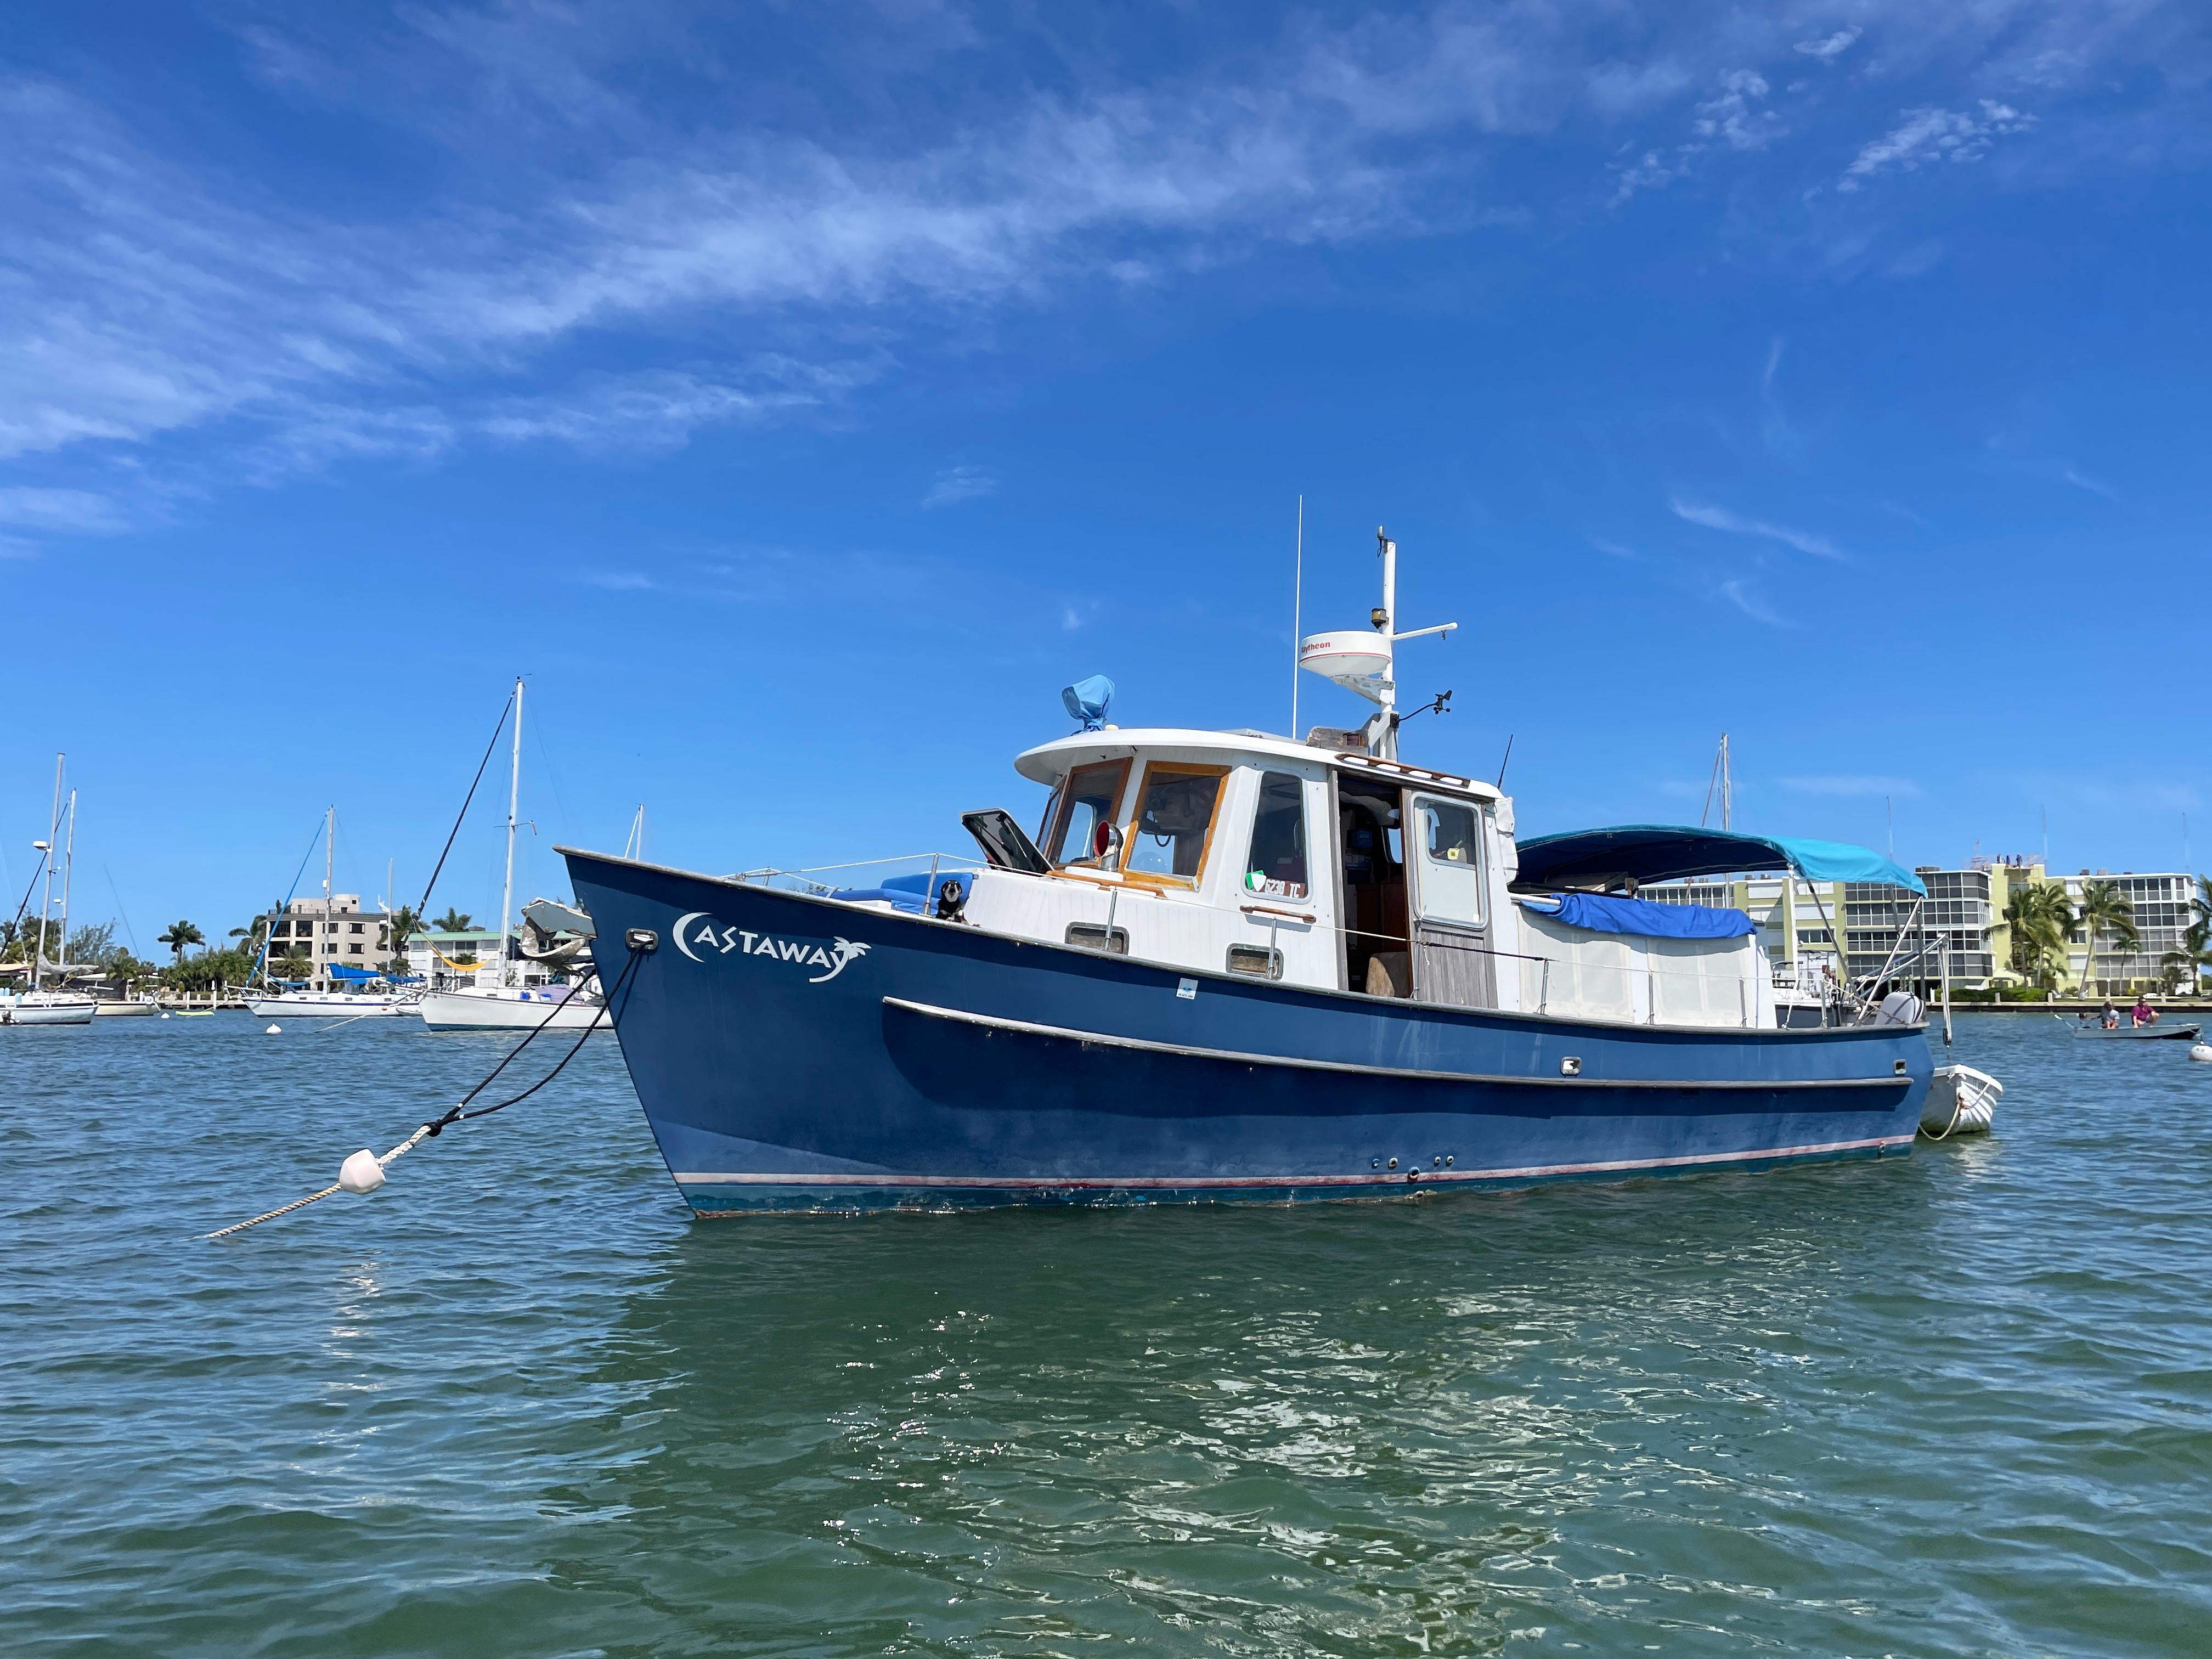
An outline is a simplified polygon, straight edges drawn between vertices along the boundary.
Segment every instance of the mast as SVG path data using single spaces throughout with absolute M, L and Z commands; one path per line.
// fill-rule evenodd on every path
M 522 744 L 524 682 L 519 676 L 514 687 L 514 721 L 512 755 L 509 812 L 507 817 L 505 874 L 501 918 L 498 984 L 503 989 L 509 982 L 508 953 L 511 928 L 513 881 L 515 838 L 518 819 L 520 768 Z
M 1724 832 L 1732 830 L 1732 777 L 1729 733 L 1723 732 L 1721 740 L 1722 799 L 1723 827 Z
M 68 823 L 65 843 L 59 949 L 59 964 L 65 972 L 68 966 L 69 925 L 75 823 L 76 805 L 76 791 L 72 787 L 70 792 L 67 808 Z
M 320 942 L 329 943 L 331 935 L 335 933 L 332 884 L 332 872 L 334 859 L 334 827 L 335 808 L 333 804 L 326 809 L 326 851 L 325 874 L 323 884 L 325 910 L 320 932 L 324 938 Z M 325 989 L 331 988 L 335 983 L 335 975 L 326 969 L 324 975 Z M 335 943 L 331 943 L 331 951 L 335 952 Z
M 50 831 L 44 848 L 40 932 L 33 948 L 32 988 L 34 992 L 41 988 L 46 932 L 51 909 L 53 865 L 52 855 L 53 842 L 59 837 L 61 793 L 64 754 L 58 751 L 52 805 L 50 813 Z

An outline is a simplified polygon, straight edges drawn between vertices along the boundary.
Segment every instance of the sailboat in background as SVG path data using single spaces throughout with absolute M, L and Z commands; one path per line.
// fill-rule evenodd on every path
M 314 990 L 293 987 L 275 994 L 265 993 L 248 998 L 247 1008 L 258 1018 L 349 1018 L 397 1016 L 410 1011 L 412 998 L 387 986 L 376 991 L 366 988 L 370 983 L 382 983 L 372 976 L 358 988 Z M 337 915 L 333 899 L 335 807 L 326 809 L 325 872 L 323 885 L 324 908 L 319 921 L 325 923 Z M 337 975 L 340 965 L 334 962 L 328 965 L 332 977 Z M 264 940 L 264 962 L 269 945 Z
M 61 921 L 62 963 L 53 963 L 46 957 L 46 943 L 52 915 L 55 842 L 62 838 L 64 817 L 62 787 L 65 756 L 58 752 L 53 799 L 48 839 L 33 845 L 41 853 L 42 868 L 37 878 L 43 883 L 38 933 L 31 953 L 30 988 L 21 994 L 0 997 L 0 1023 L 24 1025 L 83 1025 L 91 1024 L 97 1006 L 97 999 L 81 991 L 45 988 L 47 972 L 66 976 L 70 878 L 72 873 L 76 797 L 72 790 L 68 801 Z
M 522 740 L 524 682 L 518 678 L 514 692 L 514 717 L 504 877 L 495 983 L 424 992 L 418 1005 L 424 1024 L 433 1030 L 517 1029 L 587 1030 L 599 1020 L 605 1003 L 592 978 L 579 985 L 550 981 L 532 985 L 517 982 L 514 961 L 514 872 Z M 632 833 L 641 840 L 643 810 L 641 806 Z

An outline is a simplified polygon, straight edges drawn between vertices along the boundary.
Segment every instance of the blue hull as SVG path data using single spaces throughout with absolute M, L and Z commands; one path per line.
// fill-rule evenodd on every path
M 1933 1066 L 1919 1028 L 1760 1030 L 1626 1027 L 1428 1006 L 1176 969 L 563 849 L 579 901 L 595 920 L 603 980 L 622 972 L 625 933 L 650 928 L 659 943 L 633 962 L 611 1014 L 641 1102 L 679 1189 L 698 1213 L 985 1205 L 1400 1197 L 1425 1189 L 1750 1166 L 1909 1152 Z

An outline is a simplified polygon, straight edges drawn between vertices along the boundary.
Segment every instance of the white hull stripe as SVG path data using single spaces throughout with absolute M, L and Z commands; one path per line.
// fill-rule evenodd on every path
M 1364 1078 L 1406 1079 L 1486 1085 L 1574 1089 L 1755 1091 L 1767 1092 L 1828 1089 L 1905 1088 L 1913 1081 L 1907 1074 L 1837 1079 L 1647 1079 L 1579 1075 L 1480 1074 L 1406 1068 L 1194 1047 L 1099 1033 L 973 1013 L 887 996 L 882 999 L 884 1006 L 957 1024 L 1073 1042 L 1088 1046 L 1123 1048 L 1241 1065 L 1350 1073 Z
M 1907 1133 L 1771 1149 L 1498 1169 L 1376 1170 L 1363 1173 L 1251 1176 L 1017 1177 L 866 1174 L 722 1172 L 672 1172 L 678 1186 L 779 1186 L 820 1188 L 1138 1190 L 1270 1188 L 1471 1182 L 1722 1164 L 1875 1150 L 1911 1144 L 1915 1133 Z

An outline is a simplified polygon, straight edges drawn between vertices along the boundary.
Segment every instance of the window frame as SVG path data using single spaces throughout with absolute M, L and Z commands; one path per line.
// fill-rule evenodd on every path
M 1240 896 L 1255 902 L 1284 904 L 1313 904 L 1318 885 L 1316 878 L 1316 851 L 1312 833 L 1312 815 L 1309 786 L 1313 781 L 1299 773 L 1262 764 L 1254 768 L 1253 803 L 1246 829 L 1246 853 L 1239 866 L 1237 886 Z M 1297 785 L 1298 847 L 1305 874 L 1302 894 L 1296 897 L 1254 890 L 1249 884 L 1253 848 L 1258 836 L 1260 818 L 1270 780 L 1284 779 Z
M 1198 891 L 1208 873 L 1212 848 L 1219 828 L 1223 805 L 1230 792 L 1227 782 L 1234 768 L 1224 764 L 1148 760 L 1128 796 L 1119 869 L 1125 882 L 1187 891 Z M 1134 846 L 1146 789 L 1156 776 L 1194 776 L 1215 778 L 1217 785 L 1208 822 L 1201 843 L 1195 872 L 1188 877 L 1129 869 L 1129 855 Z
M 1113 797 L 1102 822 L 1118 823 L 1120 811 L 1127 793 L 1133 760 L 1130 756 L 1089 762 L 1070 767 L 1056 787 L 1050 813 L 1050 831 L 1042 846 L 1048 849 L 1060 847 L 1073 808 L 1073 781 L 1078 773 L 1102 768 L 1115 769 L 1117 774 Z M 1082 864 L 1091 857 L 1087 851 L 1080 860 L 1063 860 L 1049 850 L 1044 855 L 1055 871 Z M 1090 866 L 1096 869 L 1112 867 L 1103 862 Z
M 1490 862 L 1486 805 L 1480 801 L 1427 790 L 1407 789 L 1406 808 L 1401 813 L 1406 857 L 1403 866 L 1413 873 L 1410 920 L 1419 924 L 1472 933 L 1486 933 L 1490 921 L 1490 896 L 1487 890 Z M 1412 833 L 1425 801 L 1469 811 L 1474 819 L 1474 891 L 1479 915 L 1474 920 L 1430 913 L 1425 874 L 1431 861 L 1425 834 L 1417 842 Z

